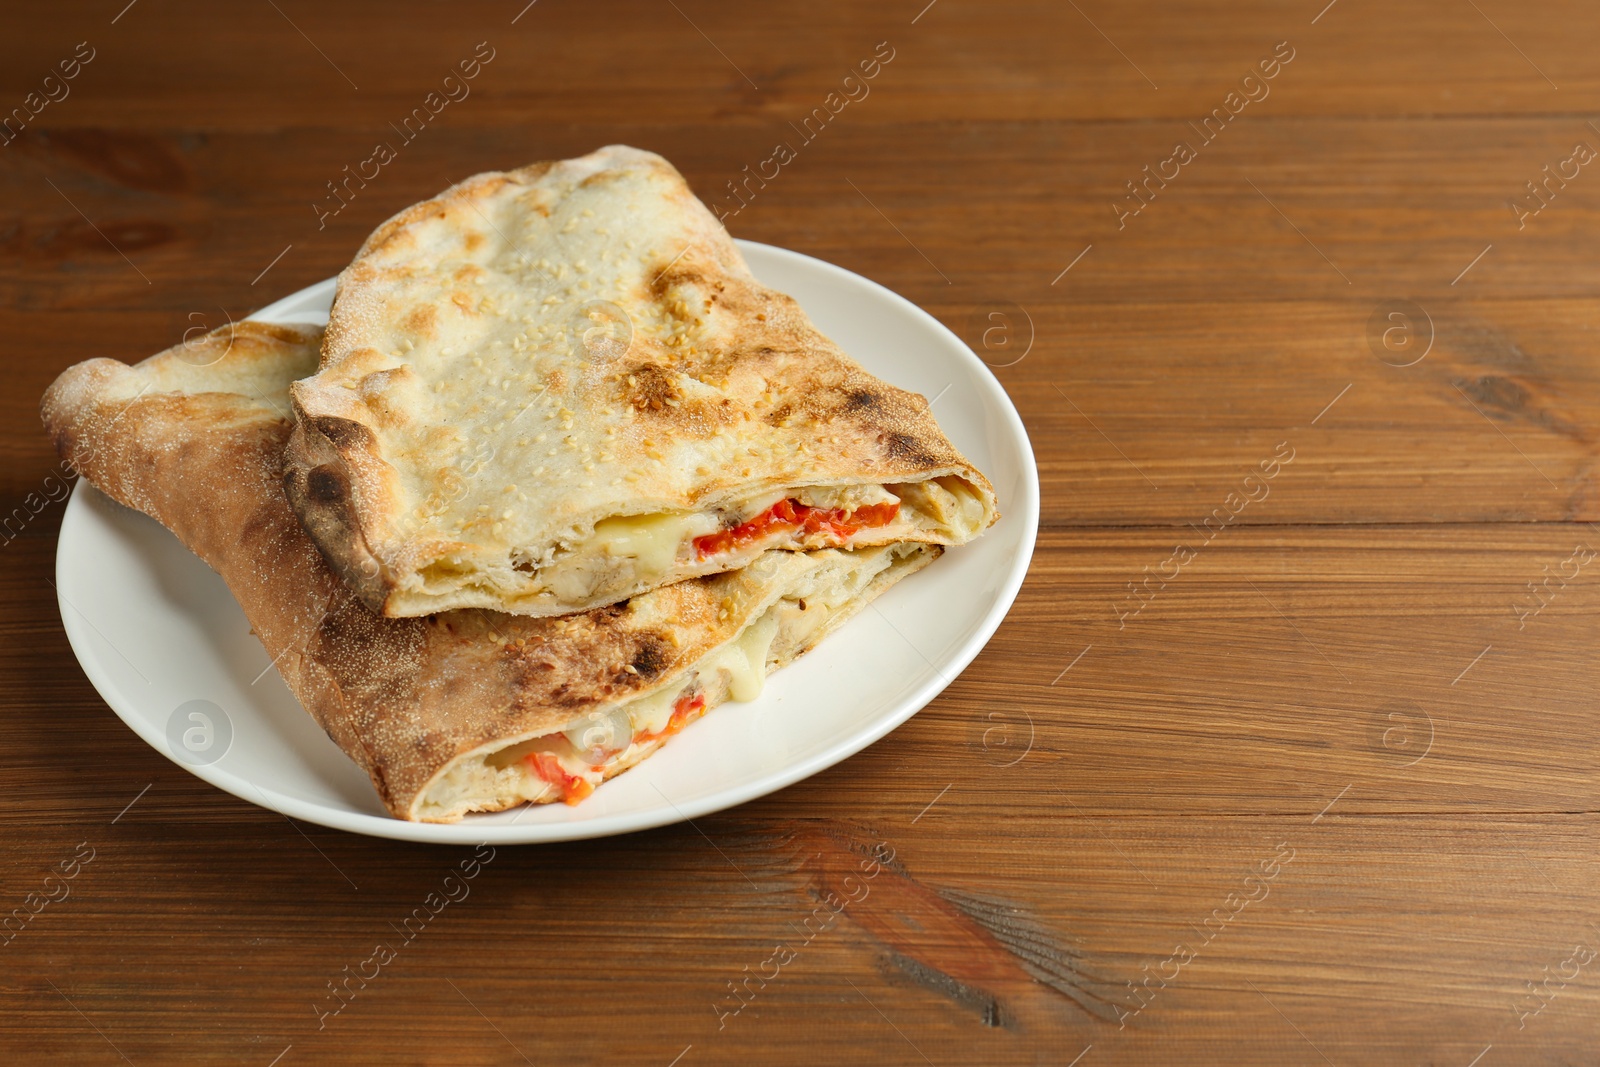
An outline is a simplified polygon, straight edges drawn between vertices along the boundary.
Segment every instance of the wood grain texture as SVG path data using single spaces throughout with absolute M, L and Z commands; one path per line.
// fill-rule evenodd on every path
M 22 906 L 64 862 L 80 873 L 0 949 L 0 1058 L 9 1063 L 741 1063 L 1130 1064 L 1585 1064 L 1600 1044 L 1600 898 L 1595 883 L 1600 527 L 1595 233 L 1600 177 L 1587 165 L 1524 218 L 1509 205 L 1582 142 L 1600 148 L 1592 3 L 1137 3 L 727 6 L 695 2 L 213 5 L 118 0 L 18 9 L 0 37 L 0 115 L 87 40 L 96 57 L 0 154 L 0 319 L 8 376 L 0 398 L 0 698 L 8 742 L 0 769 L 0 911 Z M 799 154 L 728 220 L 734 234 L 819 255 L 889 285 L 935 313 L 993 364 L 1033 435 L 1044 490 L 1041 544 L 1017 605 L 983 654 L 925 712 L 862 755 L 789 789 L 690 827 L 481 857 L 469 894 L 420 925 L 415 909 L 474 853 L 365 839 L 288 821 L 212 789 L 147 748 L 103 705 L 70 654 L 50 583 L 61 505 L 40 499 L 57 464 L 36 420 L 38 394 L 64 366 L 97 355 L 134 360 L 338 271 L 375 223 L 462 176 L 624 141 L 666 153 L 713 206 L 782 139 Z M 496 50 L 466 99 L 451 104 L 325 223 L 313 205 L 482 40 Z M 869 91 L 803 144 L 796 124 L 885 40 L 895 52 Z M 1295 56 L 1210 144 L 1192 129 L 1281 40 Z M 1132 216 L 1112 206 L 1181 139 L 1199 151 Z M 1422 359 L 1382 341 L 1397 309 Z M 396 958 L 335 997 L 382 942 Z

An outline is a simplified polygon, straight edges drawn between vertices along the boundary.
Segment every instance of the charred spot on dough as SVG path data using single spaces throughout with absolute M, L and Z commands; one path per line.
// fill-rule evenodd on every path
M 670 373 L 656 363 L 645 363 L 623 376 L 621 380 L 626 401 L 637 411 L 659 412 L 669 407 L 671 402 L 682 399 Z
M 630 665 L 638 677 L 648 681 L 653 679 L 667 667 L 671 658 L 669 644 L 659 636 L 652 633 L 641 635 Z
M 405 315 L 402 324 L 406 331 L 425 337 L 432 338 L 434 334 L 437 320 L 437 312 L 432 304 L 419 304 Z
M 936 458 L 917 437 L 908 433 L 896 432 L 880 434 L 879 440 L 888 456 L 894 459 L 903 460 L 918 464 L 927 465 L 935 462 Z
M 360 449 L 375 450 L 376 442 L 375 436 L 369 428 L 356 421 L 335 416 L 316 416 L 311 419 L 312 428 L 329 442 L 339 452 L 346 453 Z
M 773 426 L 783 426 L 791 417 L 794 413 L 794 408 L 792 404 L 785 402 L 764 416 L 764 421 Z
M 875 391 L 865 388 L 852 390 L 846 394 L 840 410 L 845 414 L 853 414 L 861 412 L 876 413 L 881 413 L 885 410 L 882 397 Z
M 305 484 L 307 497 L 315 503 L 330 504 L 343 500 L 348 493 L 348 484 L 342 471 L 332 463 L 319 466 L 308 472 Z

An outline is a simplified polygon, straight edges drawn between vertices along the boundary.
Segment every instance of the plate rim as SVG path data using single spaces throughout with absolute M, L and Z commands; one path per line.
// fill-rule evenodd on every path
M 175 765 L 234 797 L 286 816 L 351 833 L 429 844 L 540 844 L 614 836 L 666 826 L 736 807 L 803 781 L 863 751 L 912 718 L 955 681 L 984 648 L 1010 612 L 1028 572 L 1036 544 L 1040 509 L 1037 465 L 1028 432 L 1008 394 L 990 369 L 962 339 L 931 313 L 878 282 L 833 263 L 791 249 L 739 239 L 740 249 L 790 260 L 846 284 L 864 284 L 874 296 L 925 320 L 976 370 L 992 402 L 985 406 L 999 411 L 1005 421 L 1005 437 L 1020 445 L 1022 498 L 1004 518 L 1022 524 L 1017 551 L 988 612 L 968 636 L 896 710 L 843 735 L 822 750 L 741 786 L 729 787 L 680 804 L 663 794 L 663 807 L 558 823 L 476 825 L 469 816 L 456 823 L 409 822 L 392 816 L 342 811 L 274 792 L 241 775 L 210 764 L 195 765 L 177 759 L 154 727 L 135 711 L 124 709 L 121 689 L 91 651 L 85 627 L 94 628 L 65 597 L 67 526 L 86 523 L 87 494 L 99 492 L 80 476 L 68 501 L 58 536 L 55 566 L 58 608 L 74 657 L 102 700 L 135 734 Z M 337 276 L 310 284 L 246 316 L 257 321 L 279 321 L 288 306 L 306 299 L 310 292 L 337 282 Z

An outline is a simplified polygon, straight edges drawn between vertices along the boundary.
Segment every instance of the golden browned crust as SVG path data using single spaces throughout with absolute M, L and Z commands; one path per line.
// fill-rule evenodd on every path
M 281 454 L 291 430 L 285 403 L 288 383 L 314 365 L 321 332 L 244 323 L 231 336 L 211 335 L 200 348 L 167 351 L 133 367 L 102 358 L 68 368 L 47 391 L 42 405 L 44 422 L 61 455 L 103 492 L 160 520 L 225 579 L 289 688 L 341 749 L 367 771 L 386 807 L 399 818 L 418 819 L 422 793 L 453 761 L 486 745 L 550 733 L 586 711 L 668 685 L 737 631 L 808 559 L 778 552 L 743 571 L 682 583 L 615 606 L 564 618 L 535 619 L 471 610 L 392 620 L 373 613 L 338 579 L 301 528 L 281 487 Z M 192 366 L 195 351 L 216 362 Z
M 796 488 L 958 480 L 981 502 L 981 516 L 957 532 L 896 527 L 860 533 L 856 545 L 911 539 L 953 544 L 974 536 L 998 517 L 992 485 L 944 438 L 923 397 L 875 379 L 817 330 L 794 300 L 757 283 L 732 240 L 665 159 L 614 145 L 580 158 L 476 176 L 384 223 L 342 274 L 318 373 L 292 390 L 301 425 L 286 450 L 289 499 L 329 561 L 369 606 L 394 616 L 472 605 L 530 614 L 555 614 L 601 604 L 540 595 L 528 560 L 617 515 L 713 510 L 762 493 Z M 626 339 L 582 340 L 587 325 L 619 308 L 627 316 Z M 714 559 L 681 564 L 653 581 L 657 585 L 744 562 Z M 641 584 L 609 593 L 614 600 L 652 587 Z

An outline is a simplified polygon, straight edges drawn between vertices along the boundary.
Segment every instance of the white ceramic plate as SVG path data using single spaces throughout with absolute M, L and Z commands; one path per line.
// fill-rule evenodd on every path
M 758 701 L 720 705 L 636 768 L 603 785 L 579 806 L 554 804 L 468 818 L 455 825 L 404 822 L 385 813 L 366 775 L 330 741 L 286 689 L 222 580 L 155 521 L 122 507 L 80 480 L 64 516 L 56 560 L 64 629 L 87 675 L 114 711 L 148 743 L 203 779 L 245 800 L 321 825 L 390 838 L 447 843 L 524 843 L 596 837 L 658 826 L 728 808 L 787 786 L 857 753 L 908 719 L 946 687 L 984 646 L 1013 602 L 1032 556 L 1039 510 L 1038 476 L 1026 432 L 1008 397 L 983 363 L 949 329 L 902 297 L 862 277 L 805 255 L 741 241 L 752 270 L 765 284 L 793 295 L 821 328 L 873 374 L 932 398 L 940 427 L 995 484 L 1004 518 L 988 533 L 899 584 L 809 655 L 773 676 Z M 254 319 L 325 323 L 335 287 L 331 278 L 260 310 Z

